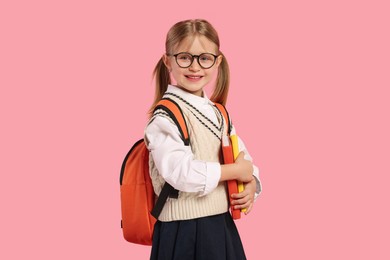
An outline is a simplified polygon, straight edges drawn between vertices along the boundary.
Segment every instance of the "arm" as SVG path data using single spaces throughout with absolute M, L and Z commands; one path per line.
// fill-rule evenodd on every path
M 249 182 L 253 180 L 253 167 L 252 163 L 248 160 L 244 159 L 245 154 L 241 151 L 237 158 L 233 164 L 229 164 L 221 165 L 221 176 L 220 181 L 235 180 L 241 181 L 244 182 Z
M 148 148 L 159 173 L 165 181 L 172 185 L 175 189 L 186 192 L 198 192 L 200 196 L 205 195 L 212 191 L 218 184 L 221 174 L 221 168 L 220 163 L 195 160 L 191 148 L 184 145 L 177 127 L 168 119 L 164 117 L 158 116 L 145 128 L 145 138 Z
M 253 164 L 253 174 L 255 181 L 256 186 L 255 190 L 255 199 L 259 196 L 262 190 L 262 187 L 259 175 L 259 168 L 255 165 Z M 238 138 L 239 144 L 239 150 L 245 154 L 244 159 L 248 160 L 253 163 L 253 159 L 252 158 L 245 145 L 242 139 L 240 137 Z M 236 132 L 234 125 L 232 128 L 232 134 L 235 134 Z
M 232 204 L 235 205 L 235 208 L 240 209 L 246 208 L 247 210 L 245 214 L 249 214 L 253 207 L 253 203 L 254 203 L 261 192 L 262 188 L 259 176 L 259 169 L 253 164 L 253 180 L 246 182 L 244 180 L 244 186 L 245 188 L 243 192 L 236 194 L 232 194 L 233 200 Z M 252 158 L 247 150 L 243 141 L 239 137 L 239 150 L 245 154 L 244 158 L 252 162 Z M 232 134 L 235 134 L 235 129 L 233 127 Z

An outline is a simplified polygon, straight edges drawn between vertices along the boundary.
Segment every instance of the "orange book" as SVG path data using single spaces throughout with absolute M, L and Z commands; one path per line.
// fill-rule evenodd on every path
M 231 202 L 232 202 L 231 194 L 238 193 L 238 185 L 236 180 L 229 180 L 228 182 L 227 180 L 228 189 L 229 201 L 231 214 L 233 219 L 240 219 L 241 215 L 241 211 L 238 209 L 234 209 L 234 207 Z M 233 150 L 230 140 L 231 139 L 227 136 L 223 136 L 222 141 L 222 149 L 224 164 L 227 164 L 234 163 L 234 159 Z

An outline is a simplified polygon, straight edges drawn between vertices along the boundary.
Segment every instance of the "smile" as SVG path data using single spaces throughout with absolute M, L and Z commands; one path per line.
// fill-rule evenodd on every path
M 202 76 L 188 75 L 184 76 L 190 79 L 199 79 L 203 77 L 204 76 Z

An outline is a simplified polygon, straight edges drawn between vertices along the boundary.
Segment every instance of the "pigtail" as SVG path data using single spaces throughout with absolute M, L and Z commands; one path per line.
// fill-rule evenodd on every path
M 220 51 L 220 55 L 223 57 L 218 69 L 218 75 L 217 77 L 215 89 L 211 97 L 212 102 L 220 103 L 224 105 L 226 105 L 228 95 L 230 80 L 230 72 L 228 63 L 224 55 Z
M 155 108 L 157 104 L 161 99 L 163 95 L 166 91 L 169 84 L 171 84 L 170 74 L 167 67 L 165 65 L 162 57 L 157 64 L 153 72 L 153 77 L 155 81 L 155 94 L 154 101 L 152 105 L 149 110 L 149 116 L 151 117 Z

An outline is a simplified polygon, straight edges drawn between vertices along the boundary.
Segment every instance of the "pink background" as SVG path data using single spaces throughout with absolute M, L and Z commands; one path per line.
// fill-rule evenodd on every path
M 242 1 L 240 6 L 222 1 L 142 1 L 132 4 L 128 1 L 38 1 L 2 1 L 0 5 L 0 39 L 1 187 L 1 242 L 0 259 L 148 259 L 150 248 L 124 242 L 120 227 L 119 172 L 123 157 L 134 142 L 142 137 L 147 112 L 154 92 L 150 77 L 155 64 L 163 52 L 166 32 L 177 21 L 190 18 L 204 18 L 209 20 L 219 32 L 222 50 L 230 62 L 232 78 L 228 107 L 237 128 L 260 168 L 264 190 L 252 213 L 237 223 L 249 259 L 389 259 L 390 221 L 389 199 L 390 149 L 390 92 L 390 21 L 388 0 L 340 1 Z

